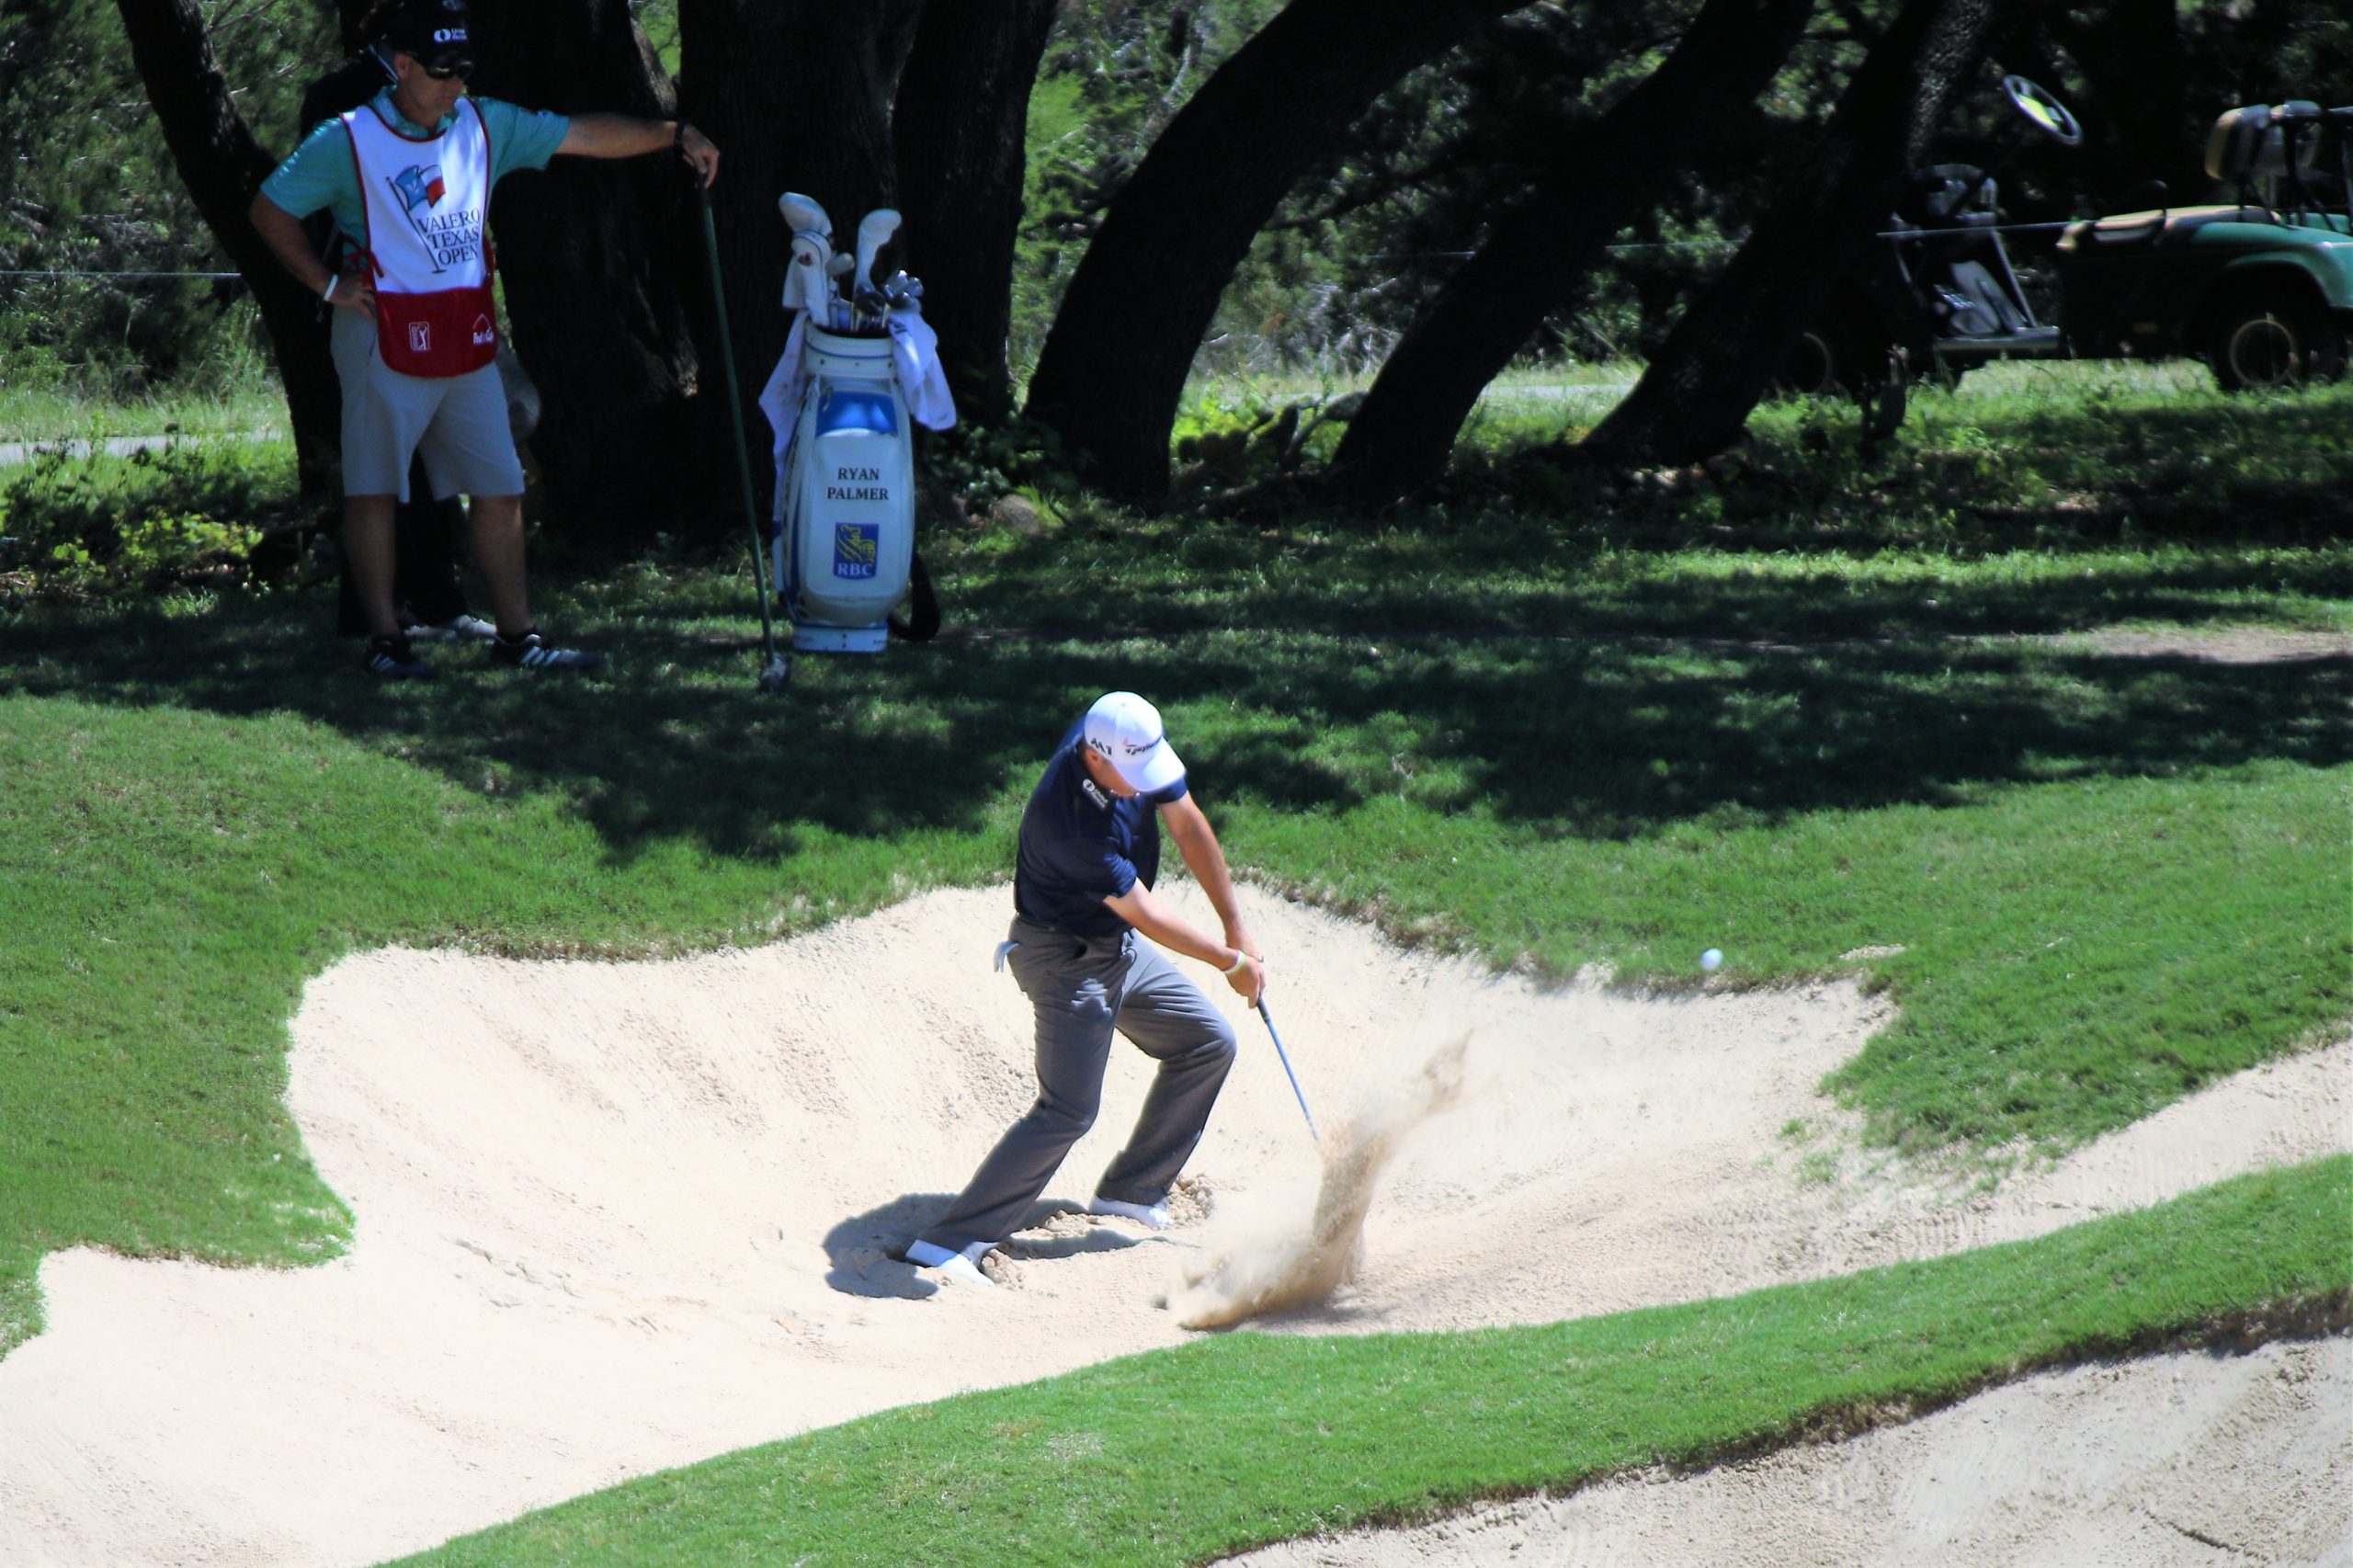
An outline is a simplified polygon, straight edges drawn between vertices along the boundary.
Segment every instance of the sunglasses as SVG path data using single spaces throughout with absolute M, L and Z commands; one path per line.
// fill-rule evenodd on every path
M 453 78 L 462 81 L 469 78 L 474 67 L 470 62 L 440 66 L 420 63 L 426 75 L 435 81 L 446 81 Z

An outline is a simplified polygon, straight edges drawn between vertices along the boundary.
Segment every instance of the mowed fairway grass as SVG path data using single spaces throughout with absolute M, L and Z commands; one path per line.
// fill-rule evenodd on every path
M 39 1330 L 38 1260 L 61 1246 L 295 1266 L 347 1244 L 350 1215 L 315 1176 L 282 1106 L 289 1023 L 305 981 L 344 954 L 396 941 L 524 954 L 631 956 L 777 938 L 936 886 L 1003 881 L 1018 810 L 1045 748 L 1094 694 L 1127 685 L 1159 701 L 1243 874 L 1427 940 L 1556 976 L 1601 962 L 1631 986 L 1693 986 L 1699 950 L 1724 949 L 1719 986 L 1857 971 L 1891 993 L 1900 1018 L 1826 1086 L 1914 1156 L 1970 1166 L 2062 1152 L 2243 1068 L 2344 1036 L 2353 1015 L 2353 662 L 2340 653 L 2236 661 L 2092 636 L 2121 627 L 2271 653 L 2353 628 L 2353 389 L 2258 401 L 2133 387 L 1924 400 L 1897 444 L 1865 457 L 1838 409 L 1776 410 L 1733 469 L 1605 482 L 1532 459 L 1471 453 L 1454 494 L 1382 520 L 1294 503 L 1150 520 L 1070 506 L 1040 539 L 985 531 L 925 540 L 951 621 L 940 642 L 867 660 L 801 660 L 789 695 L 756 692 L 757 623 L 741 567 L 663 560 L 540 584 L 549 622 L 618 656 L 610 680 L 529 681 L 453 652 L 434 686 L 386 690 L 361 678 L 322 587 L 85 608 L 19 604 L 0 613 L 0 1353 Z M 2353 1269 L 2353 1163 L 2333 1158 L 2019 1245 L 1747 1296 L 1527 1331 L 1345 1340 L 1237 1335 L 1031 1385 L 889 1414 L 588 1497 L 439 1552 L 446 1562 L 1190 1562 L 1260 1540 L 1576 1480 L 1658 1458 L 1694 1463 L 1941 1402 L 2030 1368 L 2171 1344 L 2342 1325 Z

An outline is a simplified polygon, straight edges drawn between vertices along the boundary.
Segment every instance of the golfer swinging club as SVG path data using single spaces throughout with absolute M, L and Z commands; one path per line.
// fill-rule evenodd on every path
M 1235 993 L 1255 1005 L 1267 983 L 1264 965 L 1241 917 L 1222 849 L 1203 812 L 1188 793 L 1184 768 L 1153 705 L 1130 691 L 1104 695 L 1065 735 L 1029 800 L 1019 830 L 1009 963 L 1036 1012 L 1037 1101 L 995 1146 L 944 1215 L 907 1248 L 907 1261 L 985 1286 L 978 1262 L 1015 1230 L 1097 1115 L 1113 1032 L 1121 1033 L 1161 1064 L 1129 1142 L 1102 1175 L 1090 1212 L 1129 1218 L 1156 1230 L 1170 1225 L 1165 1195 L 1198 1143 L 1235 1052 L 1235 1033 L 1222 1013 L 1149 942 L 1217 966 Z M 1222 943 L 1177 915 L 1154 894 L 1163 823 L 1223 922 Z

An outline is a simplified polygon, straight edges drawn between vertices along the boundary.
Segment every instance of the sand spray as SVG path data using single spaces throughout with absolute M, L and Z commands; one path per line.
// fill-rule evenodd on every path
M 1363 1264 L 1362 1230 L 1381 1174 L 1411 1132 L 1460 1098 L 1470 1035 L 1465 1032 L 1439 1048 L 1414 1074 L 1359 1109 L 1325 1137 L 1322 1146 L 1323 1166 L 1309 1221 L 1301 1227 L 1303 1190 L 1266 1194 L 1264 1201 L 1236 1206 L 1231 1216 L 1222 1214 L 1203 1257 L 1186 1267 L 1182 1286 L 1168 1302 L 1186 1329 L 1222 1329 L 1255 1316 L 1317 1303 L 1357 1277 Z

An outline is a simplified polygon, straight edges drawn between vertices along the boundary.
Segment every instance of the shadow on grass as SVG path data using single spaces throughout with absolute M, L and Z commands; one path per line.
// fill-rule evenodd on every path
M 1633 837 L 1696 818 L 1752 819 L 1963 799 L 1984 787 L 2100 775 L 2149 776 L 2276 758 L 2325 767 L 2353 760 L 2353 658 L 2239 664 L 1948 640 L 1944 619 L 1882 642 L 1761 644 L 1742 634 L 1783 626 L 1800 585 L 1655 585 L 1650 607 L 1598 614 L 1568 591 L 1532 595 L 1551 630 L 1435 625 L 1367 642 L 1355 612 L 1283 615 L 1276 605 L 1170 607 L 1097 623 L 1092 637 L 960 632 L 871 658 L 801 658 L 790 693 L 756 691 L 757 637 L 733 631 L 704 581 L 563 618 L 616 656 L 613 676 L 589 681 L 518 675 L 470 650 L 437 650 L 443 679 L 389 688 L 359 673 L 354 645 L 324 638 L 315 595 L 224 601 L 207 612 L 38 612 L 0 625 L 0 692 L 254 715 L 292 713 L 489 794 L 560 790 L 622 860 L 655 839 L 687 838 L 719 855 L 764 860 L 794 853 L 812 833 L 877 838 L 923 830 L 975 833 L 1030 783 L 1048 747 L 1097 691 L 1133 686 L 1169 710 L 1206 797 L 1330 812 L 1397 792 L 1440 812 L 1479 810 L 1546 834 Z M 2035 628 L 2117 618 L 2114 579 L 2071 606 L 2066 588 L 1984 589 L 1961 623 Z M 2178 571 L 2217 585 L 2232 577 L 2228 561 Z
M 1240 572 L 1231 592 L 1199 593 L 1199 577 L 1229 567 L 1217 552 L 1178 566 L 1106 530 L 1100 583 L 1074 584 L 1052 565 L 1068 545 L 1040 545 L 1015 556 L 985 612 L 1001 623 L 1056 635 L 1171 634 L 1234 626 L 1375 638 L 1422 633 L 1676 637 L 1795 641 L 1921 639 L 1960 635 L 2066 633 L 2143 620 L 2192 626 L 2271 620 L 2282 603 L 2353 598 L 2353 551 L 2282 546 L 2105 551 L 2079 573 L 2063 550 L 2035 549 L 2038 575 L 2017 581 L 1960 559 L 1940 581 L 1921 571 L 1918 557 L 1886 565 L 1824 541 L 1798 550 L 1728 529 L 1709 541 L 1724 550 L 1772 551 L 1754 566 L 1669 572 L 1642 540 L 1472 528 L 1368 548 L 1354 540 L 1277 539 L 1285 570 Z M 1695 530 L 1686 523 L 1674 531 L 1677 546 L 1688 552 Z

